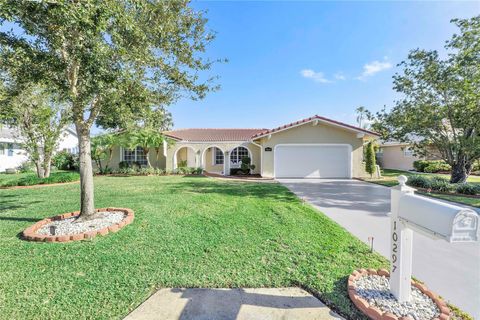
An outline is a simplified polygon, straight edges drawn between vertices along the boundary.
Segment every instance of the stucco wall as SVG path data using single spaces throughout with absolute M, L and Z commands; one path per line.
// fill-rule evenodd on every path
M 212 170 L 212 172 L 222 172 L 225 170 L 219 166 L 211 166 L 211 147 L 216 147 L 227 153 L 225 158 L 227 166 L 225 166 L 228 174 L 230 173 L 229 161 L 228 161 L 230 153 L 233 149 L 239 146 L 245 147 L 250 151 L 252 162 L 256 167 L 253 171 L 254 175 L 260 173 L 260 148 L 248 142 L 235 142 L 201 143 L 177 142 L 174 144 L 169 146 L 167 150 L 166 165 L 166 169 L 170 171 L 174 171 L 174 157 L 176 151 L 184 147 L 192 147 L 195 151 L 196 163 L 207 171 Z
M 163 154 L 163 149 L 159 152 L 158 161 L 157 158 L 156 151 L 154 150 L 150 150 L 149 154 L 149 158 L 151 163 L 153 167 L 158 168 L 165 169 L 166 159 L 164 155 Z M 122 161 L 121 149 L 122 148 L 118 146 L 114 148 L 112 155 L 112 159 L 109 165 L 110 168 L 114 169 L 118 169 L 120 161 Z M 101 165 L 105 166 L 107 162 L 107 160 L 103 160 Z
M 269 146 L 273 151 L 263 151 L 262 176 L 267 177 L 274 177 L 274 168 L 275 146 L 278 144 L 299 144 L 303 143 L 318 144 L 349 144 L 352 148 L 352 177 L 362 177 L 366 175 L 362 162 L 363 158 L 363 138 L 357 138 L 357 133 L 340 128 L 320 123 L 314 126 L 313 123 L 307 123 L 302 125 L 276 133 L 272 134 L 270 140 L 266 137 L 259 140 L 264 149 Z
M 428 157 L 405 156 L 404 152 L 404 148 L 408 147 L 408 144 L 401 144 L 403 145 L 382 146 L 383 153 L 377 155 L 379 164 L 383 168 L 389 169 L 408 170 L 414 170 L 413 163 L 414 161 L 426 159 L 431 160 L 437 160 L 441 159 L 440 154 L 435 149 L 431 148 L 428 149 L 429 155 Z

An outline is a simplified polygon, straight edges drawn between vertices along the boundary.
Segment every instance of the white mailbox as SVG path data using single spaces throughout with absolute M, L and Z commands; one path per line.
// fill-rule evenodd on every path
M 444 239 L 449 242 L 470 242 L 478 240 L 478 214 L 470 209 L 464 208 L 443 202 L 413 194 L 406 194 L 400 197 L 398 207 L 398 218 L 416 231 L 427 235 L 431 237 Z
M 409 301 L 411 296 L 412 257 L 413 245 L 413 231 L 417 231 L 434 239 L 442 239 L 452 243 L 461 242 L 473 242 L 478 240 L 479 236 L 478 230 L 479 222 L 479 215 L 473 210 L 469 209 L 414 194 L 415 189 L 406 185 L 407 177 L 399 176 L 399 185 L 391 189 L 391 257 L 390 288 L 391 292 L 400 302 Z

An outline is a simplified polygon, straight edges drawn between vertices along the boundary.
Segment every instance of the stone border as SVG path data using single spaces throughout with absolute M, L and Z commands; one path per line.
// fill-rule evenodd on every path
M 383 312 L 378 308 L 368 303 L 368 301 L 359 296 L 356 291 L 355 281 L 363 276 L 374 275 L 389 277 L 389 272 L 384 269 L 357 269 L 352 272 L 348 279 L 348 295 L 357 308 L 359 309 L 371 319 L 376 320 L 414 320 L 410 317 L 400 317 L 388 312 Z M 438 317 L 432 320 L 450 320 L 450 310 L 443 299 L 431 291 L 424 285 L 416 281 L 412 280 L 412 285 L 418 289 L 423 293 L 432 299 L 439 309 L 441 313 Z
M 63 214 L 49 218 L 46 218 L 25 229 L 22 234 L 23 239 L 30 241 L 45 242 L 64 242 L 77 241 L 87 239 L 91 239 L 99 235 L 105 235 L 111 232 L 116 232 L 125 226 L 133 222 L 134 218 L 134 213 L 131 209 L 125 208 L 119 208 L 110 207 L 106 208 L 102 208 L 96 209 L 96 212 L 115 211 L 120 211 L 125 213 L 125 218 L 120 222 L 101 229 L 77 234 L 56 236 L 41 235 L 36 233 L 36 231 L 45 225 L 53 221 L 71 218 L 79 215 L 81 211 L 77 211 Z

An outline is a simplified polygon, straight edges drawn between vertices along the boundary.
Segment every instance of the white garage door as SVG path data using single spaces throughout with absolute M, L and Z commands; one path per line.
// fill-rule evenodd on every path
M 324 144 L 319 145 L 303 144 L 297 144 L 293 145 L 277 145 L 274 156 L 275 178 L 351 178 L 351 147 L 348 145 Z

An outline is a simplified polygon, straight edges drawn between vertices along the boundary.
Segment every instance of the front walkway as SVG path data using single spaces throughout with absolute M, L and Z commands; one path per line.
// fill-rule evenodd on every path
M 283 179 L 279 181 L 298 196 L 311 204 L 367 244 L 370 236 L 374 236 L 374 249 L 385 257 L 390 257 L 390 218 L 386 215 L 390 210 L 390 188 L 365 182 L 353 180 L 305 179 Z M 473 315 L 475 319 L 480 319 L 480 243 L 456 243 L 452 244 L 442 240 L 433 240 L 414 232 L 413 253 L 413 275 L 418 279 L 426 283 L 428 287 L 454 304 Z
M 305 291 L 296 287 L 292 288 L 270 288 L 248 289 L 193 289 L 167 288 L 159 290 L 124 319 L 127 320 L 152 320 L 157 319 L 168 320 L 172 319 L 185 320 L 208 320 L 212 319 L 219 320 L 252 320 L 256 319 L 267 320 L 281 319 L 314 320 L 324 320 L 343 319 L 334 313 L 320 301 Z

